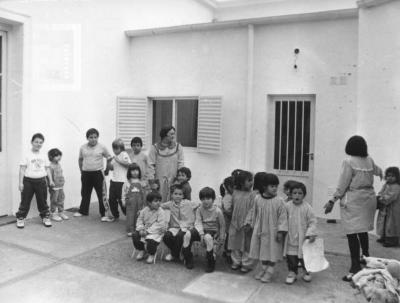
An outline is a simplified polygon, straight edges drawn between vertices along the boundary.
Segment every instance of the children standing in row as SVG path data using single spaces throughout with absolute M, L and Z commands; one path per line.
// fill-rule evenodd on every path
M 224 217 L 225 223 L 226 228 L 225 229 L 226 234 L 224 248 L 224 255 L 228 263 L 228 264 L 232 264 L 231 252 L 228 248 L 229 231 L 231 222 L 233 209 L 232 204 L 232 196 L 234 188 L 233 177 L 231 176 L 224 179 L 223 184 L 221 184 L 222 188 L 220 188 L 221 195 L 222 197 L 221 206 Z
M 54 187 L 49 186 L 50 198 L 50 204 L 51 220 L 57 221 L 68 220 L 69 218 L 64 212 L 64 206 L 65 194 L 63 188 L 65 181 L 60 163 L 62 153 L 58 148 L 54 148 L 48 151 L 48 156 L 50 163 L 50 170 L 54 184 Z

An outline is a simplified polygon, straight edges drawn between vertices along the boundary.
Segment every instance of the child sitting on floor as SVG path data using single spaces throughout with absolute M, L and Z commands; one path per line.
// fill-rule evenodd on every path
M 316 237 L 316 228 L 317 220 L 310 205 L 303 200 L 306 195 L 306 186 L 302 183 L 297 182 L 292 185 L 291 194 L 292 200 L 286 203 L 287 214 L 288 218 L 288 232 L 285 243 L 284 253 L 286 256 L 289 273 L 286 279 L 286 284 L 292 284 L 297 280 L 298 266 L 299 262 L 303 271 L 302 276 L 303 280 L 307 282 L 311 282 L 311 274 L 306 271 L 304 264 L 302 246 L 304 242 L 307 238 L 310 242 L 314 242 Z
M 148 205 L 140 211 L 136 226 L 136 230 L 132 236 L 133 246 L 139 251 L 136 257 L 136 260 L 143 260 L 146 252 L 148 255 L 146 262 L 150 264 L 154 262 L 155 255 L 157 251 L 157 248 L 161 241 L 166 228 L 166 224 L 164 215 L 164 211 L 160 208 L 161 196 L 158 192 L 150 192 L 146 198 Z
M 161 205 L 162 208 L 170 210 L 170 215 L 169 228 L 163 238 L 164 243 L 172 252 L 165 257 L 166 261 L 179 260 L 181 249 L 182 251 L 186 267 L 186 268 L 191 269 L 193 268 L 193 256 L 191 250 L 191 246 L 194 241 L 200 241 L 200 235 L 194 227 L 195 217 L 195 210 L 199 207 L 200 203 L 198 202 L 193 202 L 189 200 L 183 199 L 183 190 L 181 184 L 175 184 L 171 194 L 172 200 Z
M 222 211 L 217 206 L 213 205 L 216 198 L 215 192 L 211 187 L 206 187 L 200 190 L 199 195 L 202 205 L 197 209 L 196 214 L 195 228 L 198 232 L 201 238 L 201 242 L 206 245 L 207 261 L 207 265 L 206 272 L 213 272 L 215 268 L 215 260 L 217 249 L 213 249 L 216 245 L 223 246 L 225 239 L 225 224 Z

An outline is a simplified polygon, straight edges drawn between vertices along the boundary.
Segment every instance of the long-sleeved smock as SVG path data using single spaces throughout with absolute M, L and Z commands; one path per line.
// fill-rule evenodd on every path
M 392 184 L 385 183 L 381 191 L 377 194 L 381 197 L 381 201 L 384 206 L 383 209 L 379 210 L 376 229 L 377 229 L 377 234 L 382 237 L 400 237 L 400 185 L 396 183 Z
M 300 204 L 296 204 L 290 201 L 285 204 L 287 212 L 288 218 L 288 232 L 286 238 L 285 237 L 284 255 L 297 255 L 299 258 L 303 258 L 303 254 L 302 247 L 304 241 L 306 237 L 311 236 L 317 236 L 317 220 L 309 203 L 304 201 Z
M 177 174 L 178 169 L 184 166 L 184 160 L 183 147 L 178 143 L 174 142 L 169 146 L 165 146 L 160 143 L 157 143 L 151 146 L 148 156 L 148 180 L 158 179 L 160 183 L 160 192 L 162 196 L 162 201 L 164 202 L 169 200 L 169 190 L 172 183 Z
M 151 239 L 155 241 L 160 242 L 166 229 L 166 225 L 164 211 L 160 208 L 156 210 L 152 210 L 147 206 L 140 211 L 137 221 L 136 226 L 136 231 L 144 231 L 148 232 L 144 239 Z
M 222 210 L 214 205 L 207 209 L 202 206 L 200 206 L 196 211 L 195 229 L 196 228 L 200 235 L 204 235 L 206 231 L 211 231 L 216 232 L 217 235 L 216 238 L 225 238 L 225 223 Z
M 279 243 L 275 240 L 278 232 L 287 232 L 288 230 L 287 212 L 285 207 L 285 203 L 283 199 L 279 197 L 275 197 L 267 199 L 260 195 L 256 195 L 255 199 L 253 215 L 254 228 L 251 240 L 250 252 L 249 257 L 253 259 L 275 262 L 281 259 L 283 255 L 283 243 Z
M 230 224 L 232 216 L 233 209 L 232 204 L 232 195 L 228 193 L 227 192 L 223 198 L 222 198 L 221 202 L 221 206 L 225 221 L 226 227 L 226 231 L 229 231 Z
M 340 175 L 336 192 L 334 194 L 334 198 L 340 198 L 341 210 L 340 211 L 342 224 L 347 235 L 348 234 L 367 232 L 373 230 L 374 221 L 374 217 L 376 209 L 376 199 L 375 192 L 373 187 L 374 175 L 378 176 L 382 176 L 382 170 L 374 162 L 371 157 L 361 157 L 351 156 L 343 161 Z

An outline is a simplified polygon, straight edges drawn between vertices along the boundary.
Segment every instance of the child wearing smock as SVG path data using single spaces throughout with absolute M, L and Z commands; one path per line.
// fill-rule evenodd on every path
M 46 175 L 49 180 L 49 185 L 53 187 L 54 185 L 53 179 L 49 168 L 50 164 L 46 155 L 40 152 L 44 141 L 44 136 L 38 132 L 32 136 L 31 143 L 32 147 L 30 151 L 25 154 L 20 163 L 19 180 L 19 189 L 21 192 L 21 200 L 18 211 L 16 214 L 17 221 L 16 226 L 19 228 L 24 228 L 25 224 L 25 219 L 29 211 L 31 202 L 34 194 L 36 198 L 38 210 L 43 223 L 45 227 L 50 227 L 52 226 L 50 218 L 49 208 L 47 202 L 47 188 Z
M 142 186 L 141 179 L 141 172 L 140 167 L 135 164 L 131 164 L 127 171 L 127 177 L 128 181 L 123 185 L 122 191 L 122 195 L 121 199 L 126 210 L 126 228 L 127 236 L 132 236 L 132 234 L 136 229 L 138 213 L 144 206 L 145 197 L 145 193 Z
M 224 216 L 225 224 L 225 231 L 226 233 L 224 247 L 224 252 L 223 254 L 228 264 L 232 264 L 231 252 L 228 248 L 228 244 L 229 232 L 233 209 L 232 204 L 232 197 L 234 184 L 233 183 L 233 177 L 230 176 L 224 179 L 223 184 L 221 184 L 220 191 L 222 197 L 221 204 L 221 208 Z
M 251 270 L 253 262 L 249 258 L 249 253 L 252 230 L 248 228 L 245 228 L 247 215 L 254 203 L 252 196 L 253 177 L 250 172 L 241 170 L 234 178 L 235 189 L 232 196 L 232 203 L 233 209 L 232 218 L 229 231 L 228 249 L 232 250 L 231 254 L 232 262 L 231 268 L 235 270 L 241 268 L 241 271 L 245 273 Z
M 161 241 L 164 233 L 166 229 L 166 225 L 164 211 L 160 208 L 161 196 L 158 192 L 150 192 L 146 198 L 148 205 L 140 211 L 136 226 L 136 231 L 133 233 L 132 238 L 134 247 L 139 251 L 136 257 L 137 260 L 142 260 L 147 252 L 148 256 L 146 263 L 150 264 L 153 263 L 157 250 L 157 248 Z
M 307 238 L 309 242 L 314 242 L 316 237 L 316 230 L 317 220 L 310 205 L 303 200 L 306 194 L 306 188 L 304 184 L 298 182 L 292 185 L 291 190 L 291 200 L 285 204 L 288 215 L 288 233 L 285 242 L 284 255 L 286 255 L 287 263 L 289 271 L 286 281 L 287 284 L 293 284 L 297 278 L 298 268 L 299 262 L 303 271 L 302 275 L 302 279 L 307 282 L 311 282 L 311 274 L 307 272 L 304 264 L 302 246 L 304 242 Z
M 379 209 L 376 228 L 377 230 L 377 235 L 381 237 L 377 241 L 381 243 L 385 247 L 397 246 L 399 244 L 400 230 L 400 172 L 398 167 L 388 167 L 385 172 L 385 178 L 386 182 L 381 190 L 378 194 L 378 204 Z
M 255 275 L 255 279 L 259 280 L 264 283 L 270 282 L 273 275 L 276 262 L 282 259 L 283 253 L 283 243 L 284 237 L 288 229 L 287 218 L 287 214 L 283 199 L 277 196 L 277 191 L 279 180 L 277 176 L 273 174 L 266 174 L 263 180 L 263 187 L 260 194 L 255 197 L 254 205 L 247 218 L 246 223 L 253 227 L 253 232 L 251 240 L 251 244 L 249 257 L 261 261 L 261 271 Z
M 221 209 L 214 204 L 216 197 L 215 192 L 211 187 L 206 187 L 200 190 L 199 195 L 202 204 L 196 211 L 196 215 L 195 228 L 198 232 L 201 238 L 201 242 L 205 244 L 206 248 L 207 265 L 206 272 L 213 272 L 215 268 L 217 245 L 223 246 L 225 239 L 225 223 Z
M 148 157 L 142 150 L 143 146 L 143 142 L 141 138 L 139 137 L 133 137 L 131 141 L 131 150 L 129 151 L 128 152 L 131 162 L 137 164 L 140 168 L 141 169 L 142 181 L 147 181 L 148 175 Z
M 64 202 L 65 198 L 64 189 L 63 189 L 65 181 L 60 163 L 59 162 L 62 156 L 62 152 L 59 149 L 55 148 L 48 151 L 48 156 L 50 163 L 50 171 L 52 175 L 54 183 L 54 187 L 49 187 L 50 197 L 50 205 L 51 219 L 55 221 L 60 221 L 70 219 L 64 212 Z

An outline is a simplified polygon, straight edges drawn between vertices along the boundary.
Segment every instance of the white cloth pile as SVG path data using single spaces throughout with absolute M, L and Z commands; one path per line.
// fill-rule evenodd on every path
M 354 284 L 361 292 L 369 302 L 378 303 L 400 303 L 400 262 L 396 260 L 370 257 L 365 257 L 366 263 L 366 267 L 352 277 Z

